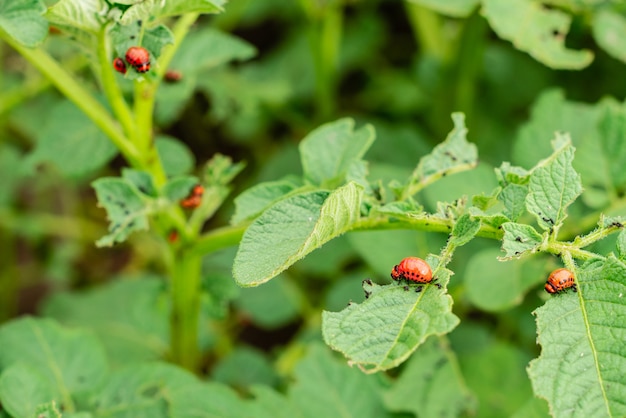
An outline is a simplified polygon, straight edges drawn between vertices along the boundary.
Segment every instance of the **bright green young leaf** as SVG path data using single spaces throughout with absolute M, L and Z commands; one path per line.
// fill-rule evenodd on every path
M 38 405 L 55 400 L 60 401 L 61 395 L 56 386 L 51 382 L 40 372 L 35 368 L 26 363 L 18 362 L 5 369 L 0 376 L 0 401 L 2 408 L 9 412 L 13 417 L 31 417 L 35 416 Z
M 413 195 L 422 188 L 445 175 L 467 170 L 475 167 L 478 163 L 478 155 L 476 146 L 468 142 L 466 138 L 468 130 L 465 126 L 465 115 L 461 113 L 453 113 L 452 117 L 454 124 L 454 128 L 448 135 L 445 141 L 436 146 L 430 154 L 421 158 L 417 167 L 413 173 L 409 184 L 405 193 L 405 197 Z
M 441 417 L 474 416 L 475 400 L 464 382 L 463 377 L 457 370 L 457 358 L 444 337 L 431 337 L 424 343 L 422 347 L 411 356 L 399 377 L 394 381 L 393 385 L 384 395 L 385 403 L 389 409 L 399 412 L 411 412 L 418 417 Z
M 451 234 L 449 244 L 455 247 L 463 246 L 473 239 L 477 232 L 479 231 L 481 224 L 480 220 L 473 218 L 470 215 L 466 214 L 460 217 L 456 222 L 454 226 L 453 230 Z
M 317 185 L 334 184 L 341 184 L 352 165 L 361 159 L 375 139 L 375 133 L 372 125 L 367 125 L 355 131 L 353 119 L 344 118 L 321 126 L 310 133 L 302 140 L 299 147 L 304 177 Z
M 48 403 L 42 404 L 37 407 L 35 413 L 37 418 L 63 418 L 61 417 L 70 418 L 92 418 L 91 414 L 79 412 L 80 413 L 70 413 L 62 414 L 58 407 L 56 402 L 53 401 Z
M 436 0 L 409 0 L 409 1 L 434 10 L 440 13 L 455 17 L 466 17 L 477 7 L 481 0 L 448 0 L 444 1 Z
M 106 10 L 107 6 L 105 0 L 61 0 L 48 9 L 46 16 L 52 24 L 64 27 L 72 27 L 95 35 L 100 31 L 106 19 L 102 18 L 102 12 Z
M 46 37 L 48 33 L 48 21 L 41 15 L 46 12 L 46 7 L 41 0 L 5 0 L 0 3 L 0 29 L 20 43 L 28 47 L 34 47 L 41 43 Z
M 189 173 L 195 167 L 195 157 L 188 147 L 182 142 L 172 137 L 165 135 L 157 135 L 155 139 L 155 145 L 162 163 L 165 171 L 168 176 L 176 176 Z
M 392 416 L 385 410 L 381 397 L 382 391 L 377 379 L 373 376 L 368 376 L 338 360 L 333 357 L 329 349 L 320 345 L 314 345 L 308 348 L 307 356 L 296 366 L 294 378 L 296 382 L 289 392 L 289 397 L 299 410 L 302 418 L 336 417 L 357 418 L 386 418 Z
M 180 15 L 188 13 L 218 13 L 222 11 L 226 0 L 168 0 L 164 2 L 163 0 L 146 0 L 139 2 L 133 2 L 132 6 L 126 10 L 121 20 L 121 24 L 128 24 L 137 20 L 161 19 L 166 17 Z
M 56 322 L 49 319 L 36 319 L 28 317 L 8 322 L 0 328 L 0 369 L 5 369 L 17 363 L 27 364 L 41 375 L 54 393 L 60 394 L 60 401 L 64 403 L 69 400 L 74 394 L 92 389 L 98 386 L 104 377 L 107 367 L 105 355 L 101 345 L 93 334 L 87 331 L 62 329 Z
M 501 225 L 504 231 L 504 235 L 502 243 L 502 249 L 506 254 L 501 259 L 506 260 L 508 259 L 519 258 L 523 255 L 531 254 L 536 252 L 543 241 L 543 236 L 536 231 L 532 226 L 528 225 L 511 222 L 508 222 Z
M 621 14 L 613 11 L 608 8 L 603 8 L 592 14 L 593 21 L 592 22 L 593 37 L 600 47 L 613 57 L 626 63 L 626 18 Z
M 440 269 L 434 268 L 437 273 L 436 280 L 444 289 L 439 289 L 433 285 L 412 285 L 407 287 L 394 283 L 382 286 L 365 280 L 363 287 L 368 297 L 362 304 L 351 304 L 341 312 L 332 312 L 324 311 L 322 317 L 322 332 L 326 343 L 334 349 L 343 353 L 352 364 L 357 364 L 364 372 L 371 373 L 396 367 L 404 361 L 431 335 L 441 335 L 451 331 L 460 321 L 451 311 L 452 299 L 445 291 L 451 272 L 444 268 Z M 426 260 L 433 268 L 439 263 L 435 256 L 429 256 Z
M 116 243 L 123 242 L 132 232 L 142 230 L 147 230 L 149 226 L 147 215 L 149 211 L 147 204 L 132 183 L 120 178 L 109 178 L 100 178 L 92 183 L 97 195 L 99 205 L 107 211 L 108 218 L 110 222 L 109 228 L 109 234 L 99 239 L 95 244 L 100 247 L 107 246 L 111 246 Z
M 100 338 L 112 362 L 116 364 L 125 364 L 135 361 L 155 360 L 164 356 L 168 350 L 169 344 L 168 310 L 165 286 L 163 281 L 154 277 L 132 278 L 117 277 L 115 280 L 89 291 L 77 293 L 63 292 L 56 293 L 45 302 L 42 311 L 46 316 L 51 317 L 68 326 L 91 328 Z
M 260 183 L 246 190 L 234 199 L 235 211 L 231 220 L 231 224 L 237 224 L 243 221 L 252 219 L 257 216 L 268 207 L 297 189 L 299 185 L 296 179 L 285 179 L 276 181 Z
M 67 176 L 78 177 L 89 173 L 101 168 L 106 164 L 116 155 L 117 151 L 115 147 L 95 124 L 70 102 L 64 101 L 50 110 L 51 114 L 42 128 L 34 150 L 27 160 L 32 164 L 43 162 L 51 162 L 58 169 Z
M 530 54 L 533 58 L 554 69 L 581 69 L 589 65 L 593 59 L 593 53 L 588 50 L 573 50 L 565 47 L 565 39 L 571 23 L 571 17 L 558 9 L 548 9 L 542 6 L 540 2 L 529 0 L 483 0 L 482 12 L 495 32 L 502 38 L 512 42 L 515 47 Z
M 504 205 L 503 214 L 512 221 L 517 221 L 526 211 L 526 197 L 528 193 L 528 187 L 517 184 L 509 184 L 500 191 L 498 198 Z
M 500 250 L 493 248 L 488 248 L 472 255 L 467 265 L 464 276 L 464 282 L 466 287 L 467 297 L 472 304 L 485 311 L 496 312 L 507 310 L 521 303 L 526 291 L 545 280 L 545 260 L 538 258 L 529 258 L 522 261 L 504 262 L 498 260 Z
M 529 191 L 526 200 L 527 210 L 536 217 L 539 224 L 543 229 L 559 228 L 567 216 L 566 209 L 582 192 L 581 177 L 572 166 L 575 150 L 569 139 L 569 135 L 557 134 L 553 143 L 554 151 L 553 155 L 539 163 L 533 170 L 530 178 Z
M 528 371 L 535 393 L 548 401 L 553 416 L 570 416 L 574 404 L 577 416 L 600 417 L 626 417 L 626 376 L 623 372 L 626 368 L 626 329 L 623 324 L 626 313 L 626 265 L 612 256 L 606 260 L 591 262 L 576 271 L 578 294 L 570 291 L 550 297 L 546 304 L 535 311 L 537 318 L 538 341 L 542 349 L 540 357 L 531 362 Z
M 233 275 L 238 284 L 245 287 L 256 286 L 269 280 L 312 251 L 318 248 L 328 241 L 348 231 L 360 215 L 360 208 L 363 191 L 361 187 L 353 183 L 348 184 L 330 193 L 321 191 L 299 194 L 283 200 L 271 207 L 252 223 L 244 234 L 234 262 Z

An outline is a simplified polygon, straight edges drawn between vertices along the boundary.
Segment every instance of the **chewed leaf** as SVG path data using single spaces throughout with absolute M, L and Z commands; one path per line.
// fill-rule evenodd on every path
M 532 226 L 512 222 L 508 222 L 501 225 L 504 231 L 504 235 L 502 245 L 502 249 L 507 254 L 500 260 L 505 260 L 514 258 L 518 258 L 523 255 L 533 253 L 537 251 L 543 240 L 542 235 L 537 232 Z
M 364 282 L 364 289 L 368 297 L 362 304 L 351 304 L 341 312 L 332 312 L 324 311 L 322 317 L 322 331 L 325 342 L 334 349 L 343 353 L 352 362 L 368 373 L 372 373 L 396 367 L 404 361 L 431 335 L 439 335 L 449 332 L 459 323 L 459 319 L 451 312 L 452 298 L 434 284 L 403 286 L 395 283 L 383 286 L 372 283 Z M 450 271 L 444 268 L 438 269 L 437 282 L 445 288 L 449 280 Z M 438 265 L 438 257 L 431 256 L 426 259 L 432 267 Z
M 256 286 L 270 280 L 307 254 L 350 229 L 359 216 L 363 191 L 361 187 L 354 183 L 350 183 L 330 193 L 321 191 L 298 194 L 280 201 L 265 211 L 246 231 L 242 239 L 233 267 L 234 279 L 242 286 Z
M 454 124 L 454 128 L 448 135 L 445 141 L 436 146 L 430 154 L 422 157 L 409 182 L 406 189 L 403 194 L 405 198 L 416 193 L 424 187 L 439 178 L 445 175 L 470 169 L 476 166 L 478 162 L 478 155 L 476 146 L 466 140 L 467 130 L 465 126 L 465 116 L 461 113 L 453 113 L 452 117 Z
M 593 59 L 593 53 L 588 50 L 573 50 L 565 47 L 565 38 L 569 29 L 571 18 L 565 13 L 559 10 L 546 8 L 539 2 L 523 0 L 483 0 L 482 12 L 495 32 L 502 38 L 511 41 L 515 47 L 530 54 L 534 58 L 551 68 L 560 69 L 581 69 L 590 64 Z
M 465 214 L 459 218 L 455 224 L 451 234 L 449 244 L 457 247 L 462 246 L 466 244 L 473 239 L 476 234 L 479 230 L 481 225 L 481 222 L 478 218 L 474 218 L 467 214 Z
M 146 202 L 140 195 L 138 190 L 128 181 L 120 178 L 102 178 L 91 183 L 95 189 L 99 204 L 107 211 L 108 218 L 110 222 L 108 234 L 97 241 L 96 245 L 100 247 L 105 246 L 111 246 L 116 243 L 124 241 L 132 232 L 142 230 L 147 230 L 149 225 L 147 216 L 148 210 Z
M 540 226 L 546 230 L 554 228 L 559 228 L 567 216 L 566 209 L 582 192 L 581 177 L 571 165 L 574 158 L 574 149 L 569 139 L 569 135 L 557 133 L 553 146 L 555 150 L 552 155 L 538 164 L 532 172 L 529 185 L 529 192 L 526 198 L 526 209 L 535 216 Z
M 551 297 L 546 304 L 535 311 L 537 317 L 538 339 L 542 351 L 540 357 L 531 362 L 528 371 L 535 393 L 547 400 L 553 416 L 571 416 L 574 404 L 577 416 L 602 416 L 619 417 L 626 416 L 626 405 L 624 401 L 624 389 L 626 385 L 626 376 L 623 372 L 626 368 L 626 330 L 623 319 L 626 315 L 626 264 L 610 256 L 606 261 L 597 261 L 589 264 L 577 271 L 578 293 L 568 292 Z

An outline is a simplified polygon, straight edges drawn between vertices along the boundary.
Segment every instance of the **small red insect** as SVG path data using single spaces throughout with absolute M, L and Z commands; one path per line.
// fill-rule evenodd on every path
M 175 83 L 181 80 L 183 76 L 181 72 L 176 70 L 167 70 L 164 76 L 164 80 L 169 83 Z
M 179 236 L 179 234 L 177 230 L 175 229 L 171 229 L 168 235 L 168 241 L 172 244 L 178 242 Z
M 562 268 L 555 270 L 549 275 L 545 285 L 545 289 L 548 293 L 553 294 L 558 293 L 566 289 L 572 287 L 575 293 L 577 290 L 576 285 L 574 279 L 574 274 L 570 270 Z
M 180 203 L 183 208 L 189 209 L 193 209 L 198 207 L 201 203 L 204 190 L 203 186 L 197 183 L 192 189 L 189 195 L 184 199 Z
M 400 263 L 393 268 L 391 274 L 392 279 L 397 281 L 403 279 L 419 283 L 428 283 L 432 281 L 432 271 L 430 267 L 423 259 L 416 257 L 408 257 L 403 259 Z
M 141 47 L 133 46 L 128 49 L 125 55 L 126 60 L 136 71 L 140 73 L 144 73 L 150 70 L 150 54 L 145 48 Z
M 125 74 L 127 70 L 127 68 L 126 64 L 122 58 L 118 57 L 116 57 L 113 61 L 113 66 L 116 71 L 120 73 Z

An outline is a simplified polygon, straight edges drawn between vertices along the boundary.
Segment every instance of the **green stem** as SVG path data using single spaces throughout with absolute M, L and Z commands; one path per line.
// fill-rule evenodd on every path
M 436 57 L 439 62 L 447 62 L 451 54 L 451 44 L 443 37 L 441 27 L 441 18 L 436 12 L 412 2 L 405 2 L 408 17 L 412 27 L 415 39 L 422 50 L 422 55 L 430 55 Z
M 117 82 L 111 60 L 111 49 L 108 34 L 108 27 L 104 26 L 98 34 L 98 46 L 97 50 L 100 67 L 100 73 L 103 90 L 115 115 L 120 122 L 125 132 L 127 137 L 132 138 L 135 125 L 133 116 L 127 103 L 124 98 Z
M 212 231 L 201 236 L 193 243 L 189 250 L 189 253 L 200 256 L 206 254 L 225 248 L 236 245 L 240 242 L 244 232 L 249 225 L 249 223 L 240 225 L 225 227 L 212 230 Z
M 171 357 L 174 362 L 191 371 L 196 371 L 199 363 L 198 329 L 200 304 L 201 264 L 202 260 L 201 256 L 193 254 L 183 249 L 173 255 L 174 262 L 171 274 L 171 286 L 172 310 L 170 319 Z
M 414 195 L 429 185 L 446 176 L 473 169 L 477 166 L 475 162 L 469 162 L 471 163 L 460 164 L 452 167 L 444 171 L 441 171 L 420 179 L 422 167 L 418 166 L 414 172 L 409 183 L 402 193 L 400 200 L 405 200 Z
M 121 131 L 116 121 L 109 113 L 87 90 L 82 87 L 75 77 L 66 72 L 54 58 L 41 49 L 31 49 L 23 46 L 0 30 L 0 37 L 4 40 L 41 72 L 53 85 L 89 117 L 109 138 L 131 164 L 137 166 L 141 166 L 141 160 L 139 152 Z

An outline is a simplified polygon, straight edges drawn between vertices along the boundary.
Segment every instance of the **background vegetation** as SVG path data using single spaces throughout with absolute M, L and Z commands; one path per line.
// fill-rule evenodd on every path
M 626 92 L 626 10 L 619 2 L 592 0 L 413 0 L 266 0 L 86 1 L 0 0 L 0 323 L 0 417 L 244 417 L 253 417 L 624 416 L 624 314 L 626 236 L 621 231 L 625 206 L 626 110 L 621 102 Z M 428 259 L 445 290 L 429 286 L 420 294 L 389 283 L 391 267 L 410 254 Z M 110 63 L 136 43 L 151 50 L 151 72 L 116 74 Z M 575 271 L 580 291 L 549 296 L 542 287 L 550 271 L 563 265 Z M 187 211 L 178 205 L 196 182 L 205 187 L 201 206 Z M 366 336 L 397 326 L 382 355 Z M 180 81 L 166 75 L 169 69 L 181 73 Z

